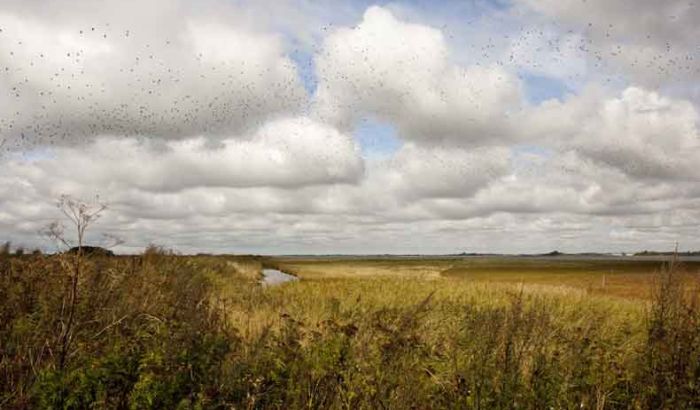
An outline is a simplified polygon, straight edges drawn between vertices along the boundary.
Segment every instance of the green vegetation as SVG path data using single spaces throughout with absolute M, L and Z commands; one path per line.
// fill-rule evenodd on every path
M 317 262 L 302 281 L 270 288 L 258 286 L 261 259 L 219 256 L 177 256 L 152 246 L 141 256 L 71 255 L 0 255 L 0 408 L 539 408 L 696 408 L 700 403 L 700 311 L 692 275 L 684 275 L 677 265 L 657 273 L 650 301 L 606 296 L 580 288 L 523 283 L 500 283 L 466 280 L 456 275 L 433 276 L 425 260 L 406 275 L 368 275 L 368 271 L 347 267 L 360 276 L 319 276 Z M 75 263 L 80 263 L 73 326 L 67 328 Z M 264 259 L 264 264 L 282 266 L 289 261 Z M 304 271 L 303 263 L 296 261 L 296 270 Z

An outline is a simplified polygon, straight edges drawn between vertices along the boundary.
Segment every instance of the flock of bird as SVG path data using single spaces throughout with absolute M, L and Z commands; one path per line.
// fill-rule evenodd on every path
M 267 112 L 289 110 L 304 104 L 308 96 L 297 90 L 301 81 L 297 78 L 280 74 L 276 68 L 256 61 L 232 60 L 212 60 L 182 42 L 165 38 L 158 40 L 140 38 L 133 29 L 116 30 L 107 25 L 75 29 L 79 44 L 117 49 L 119 54 L 100 54 L 87 46 L 70 49 L 35 49 L 26 41 L 19 39 L 5 27 L 0 27 L 0 147 L 4 152 L 39 144 L 61 144 L 98 134 L 180 136 L 206 134 L 226 134 L 247 124 L 263 121 Z M 655 75 L 661 83 L 679 78 L 700 79 L 700 67 L 697 63 L 700 48 L 675 48 L 669 41 L 662 47 L 643 46 L 625 40 L 612 24 L 599 30 L 591 23 L 581 34 L 570 30 L 557 35 L 542 29 L 522 28 L 515 34 L 505 34 L 498 39 L 492 37 L 469 52 L 476 63 L 496 64 L 521 72 L 544 70 L 551 64 L 568 65 L 573 58 L 581 57 L 594 69 L 615 73 L 620 63 Z M 572 72 L 562 81 L 582 81 L 586 73 Z M 641 41 L 658 42 L 650 35 Z
M 78 140 L 83 136 L 100 134 L 177 136 L 195 134 L 224 133 L 246 122 L 253 121 L 270 109 L 288 107 L 299 103 L 294 92 L 284 92 L 295 87 L 294 79 L 276 74 L 256 61 L 214 61 L 206 59 L 201 53 L 194 54 L 185 49 L 174 49 L 171 41 L 165 40 L 160 44 L 125 42 L 134 37 L 129 30 L 123 30 L 121 41 L 115 43 L 120 49 L 117 59 L 81 48 L 66 50 L 31 50 L 23 40 L 10 45 L 2 36 L 8 34 L 4 30 L 0 32 L 1 65 L 0 84 L 7 89 L 0 101 L 0 134 L 5 142 L 3 149 L 8 150 L 37 143 L 56 144 Z M 111 37 L 92 28 L 76 31 L 80 37 L 99 38 L 108 46 Z M 287 101 L 278 98 L 287 97 Z

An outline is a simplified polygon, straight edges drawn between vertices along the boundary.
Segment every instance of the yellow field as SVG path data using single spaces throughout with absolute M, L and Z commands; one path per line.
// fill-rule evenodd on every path
M 273 267 L 307 280 L 350 278 L 401 278 L 432 279 L 445 278 L 481 282 L 492 282 L 572 288 L 595 294 L 639 298 L 648 298 L 658 272 L 666 262 L 645 260 L 618 260 L 612 259 L 582 260 L 509 257 L 431 258 L 354 258 L 332 257 L 334 258 L 266 258 L 263 263 L 267 266 Z M 699 262 L 686 262 L 681 265 L 692 276 L 697 276 L 700 266 Z

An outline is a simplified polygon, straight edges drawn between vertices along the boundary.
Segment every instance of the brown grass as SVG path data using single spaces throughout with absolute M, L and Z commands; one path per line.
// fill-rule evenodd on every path
M 406 278 L 435 279 L 441 277 L 478 282 L 523 284 L 573 288 L 583 290 L 591 294 L 596 294 L 628 298 L 650 298 L 656 272 L 660 270 L 665 262 L 661 260 L 577 260 L 503 257 L 499 258 L 488 257 L 480 258 L 346 258 L 267 258 L 263 263 L 304 279 L 363 278 L 389 277 Z M 700 267 L 700 262 L 685 262 L 685 275 L 697 278 Z

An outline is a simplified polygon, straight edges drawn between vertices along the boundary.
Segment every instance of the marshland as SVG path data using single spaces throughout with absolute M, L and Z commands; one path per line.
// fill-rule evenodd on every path
M 291 409 L 592 409 L 675 410 L 700 408 L 700 0 L 0 0 L 0 410 L 66 409 Z
M 413 258 L 330 257 L 186 256 L 152 246 L 139 255 L 108 256 L 97 254 L 3 254 L 0 258 L 0 347 L 0 408 L 452 408 L 694 408 L 699 404 L 700 340 L 697 263 L 673 259 L 664 261 L 527 259 L 511 257 Z M 299 279 L 266 286 L 260 285 L 263 269 L 278 269 Z M 74 278 L 76 290 L 74 307 L 71 290 Z

